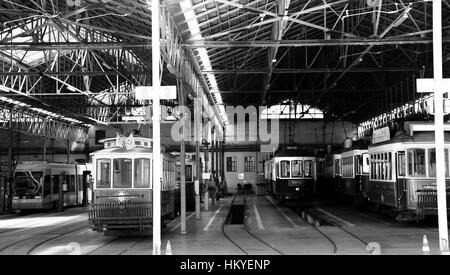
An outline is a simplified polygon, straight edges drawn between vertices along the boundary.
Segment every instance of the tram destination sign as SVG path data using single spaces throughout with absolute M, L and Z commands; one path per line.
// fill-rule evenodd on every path
M 372 139 L 372 143 L 375 144 L 387 141 L 391 140 L 390 139 L 390 131 L 389 127 L 383 127 L 383 128 L 376 130 L 373 133 Z

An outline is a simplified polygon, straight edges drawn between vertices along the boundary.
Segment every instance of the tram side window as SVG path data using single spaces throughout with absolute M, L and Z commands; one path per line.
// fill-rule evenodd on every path
M 343 165 L 342 163 L 343 176 L 346 177 L 353 177 L 353 157 L 350 157 L 342 159 Z
M 360 175 L 361 173 L 362 175 L 362 165 L 363 161 L 362 160 L 362 156 L 355 156 L 355 162 L 356 174 Z
M 150 160 L 148 159 L 135 159 L 135 163 L 134 170 L 135 168 L 134 175 L 134 188 L 149 188 L 150 186 Z
M 425 149 L 408 149 L 408 175 L 412 177 L 425 177 L 426 175 L 425 160 Z
M 376 180 L 392 180 L 392 154 L 390 153 L 378 153 L 380 154 L 375 154 L 371 156 L 371 179 Z
M 363 154 L 362 159 L 362 173 L 366 174 L 370 173 L 370 158 L 368 154 Z
M 339 175 L 340 177 L 341 173 L 341 161 L 340 159 L 336 159 L 335 162 L 335 175 Z
M 434 149 L 430 149 L 429 152 L 429 177 L 436 177 L 436 150 Z M 449 172 L 448 153 L 448 149 L 445 149 L 445 157 L 446 177 L 449 177 Z
M 281 161 L 281 178 L 290 178 L 291 176 L 290 165 L 290 161 Z
M 312 177 L 313 175 L 313 166 L 312 161 L 305 161 L 305 171 L 304 176 L 307 177 Z
M 406 174 L 406 170 L 405 155 L 403 154 L 398 154 L 398 167 L 399 171 L 398 172 L 399 176 L 405 176 Z
M 114 159 L 113 163 L 114 167 L 113 182 L 114 188 L 131 188 L 132 186 L 132 160 L 130 159 Z
M 303 177 L 303 161 L 292 161 L 292 176 L 293 178 L 298 177 Z
M 96 188 L 103 189 L 107 188 L 111 188 L 111 161 L 108 159 L 99 159 L 97 162 L 97 177 Z

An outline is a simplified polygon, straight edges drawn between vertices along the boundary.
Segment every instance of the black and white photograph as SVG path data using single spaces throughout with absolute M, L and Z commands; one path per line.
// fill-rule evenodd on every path
M 7 256 L 137 256 L 148 266 L 164 266 L 177 272 L 224 273 L 277 271 L 281 267 L 307 266 L 307 256 L 337 256 L 449 256 L 450 159 L 450 0 L 0 0 L 0 255 Z M 123 262 L 105 259 L 109 268 Z

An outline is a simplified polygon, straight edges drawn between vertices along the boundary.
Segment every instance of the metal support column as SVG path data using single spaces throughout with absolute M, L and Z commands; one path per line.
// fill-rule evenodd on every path
M 182 118 L 181 116 L 182 124 L 182 130 L 181 150 L 180 170 L 181 192 L 181 228 L 180 235 L 187 235 L 186 224 L 186 176 L 185 172 L 186 164 L 186 159 L 185 138 L 185 134 L 186 118 L 184 112 L 182 112 Z M 185 105 L 185 94 L 183 88 L 183 81 L 179 80 L 179 103 L 182 111 Z
M 204 181 L 204 207 L 205 211 L 209 211 L 209 184 L 210 180 L 206 179 L 206 181 Z M 209 163 L 209 148 L 208 141 L 206 138 L 206 144 L 204 144 L 204 149 L 205 169 L 204 167 L 205 174 L 208 174 L 209 172 L 208 161 Z M 208 129 L 208 127 L 205 128 Z
M 153 222 L 152 226 L 153 230 L 153 255 L 161 255 L 161 151 L 160 128 L 160 122 L 161 110 L 159 98 L 155 92 L 152 103 L 153 105 Z M 161 53 L 160 50 L 160 0 L 152 0 L 151 5 L 152 17 L 151 15 L 152 23 L 152 83 L 154 91 L 159 91 L 161 85 L 160 72 Z
M 67 144 L 67 161 L 68 165 L 70 163 L 71 153 L 71 145 L 70 138 L 68 135 Z
M 7 191 L 8 195 L 7 206 L 7 210 L 10 211 L 12 210 L 13 192 L 13 137 L 14 133 L 13 132 L 13 113 L 11 110 L 10 114 L 9 129 L 9 136 L 8 157 L 8 164 Z
M 437 186 L 438 211 L 440 248 L 441 252 L 449 252 L 448 235 L 448 229 L 446 195 L 445 167 L 444 126 L 443 99 L 443 87 L 434 92 L 435 100 L 435 127 L 436 149 L 436 164 Z M 443 67 L 442 44 L 442 1 L 433 1 L 433 32 L 434 78 L 436 83 L 443 83 Z
M 216 166 L 215 159 L 215 137 L 216 133 L 214 125 L 212 128 L 211 135 L 211 178 L 210 182 L 211 190 L 211 205 L 212 209 L 215 209 L 216 205 L 216 191 L 215 172 L 215 164 Z
M 201 219 L 201 197 L 200 187 L 203 183 L 202 176 L 203 170 L 201 166 L 202 162 L 200 160 L 200 147 L 202 139 L 202 131 L 201 126 L 202 122 L 201 117 L 201 106 L 199 102 L 199 93 L 197 90 L 196 99 L 194 105 L 194 126 L 196 145 L 196 151 L 197 173 L 197 178 L 195 182 L 195 192 L 196 194 L 195 199 L 196 221 Z

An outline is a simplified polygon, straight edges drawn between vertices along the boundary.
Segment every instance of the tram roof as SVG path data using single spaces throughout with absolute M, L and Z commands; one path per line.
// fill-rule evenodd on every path
M 104 149 L 91 153 L 90 156 L 97 155 L 123 155 L 128 154 L 126 155 L 133 154 L 147 154 L 152 155 L 153 153 L 153 149 L 144 147 L 136 147 L 132 149 L 128 150 L 126 148 L 122 147 L 114 147 L 110 148 Z
M 420 143 L 424 144 L 429 143 L 435 143 L 435 136 L 434 132 L 418 132 L 411 136 L 404 132 L 398 132 L 391 140 L 383 142 L 376 144 L 370 145 L 371 148 L 373 148 L 389 144 L 401 143 L 406 144 L 411 144 Z M 444 132 L 445 143 L 450 143 L 450 133 L 446 132 L 445 134 Z

